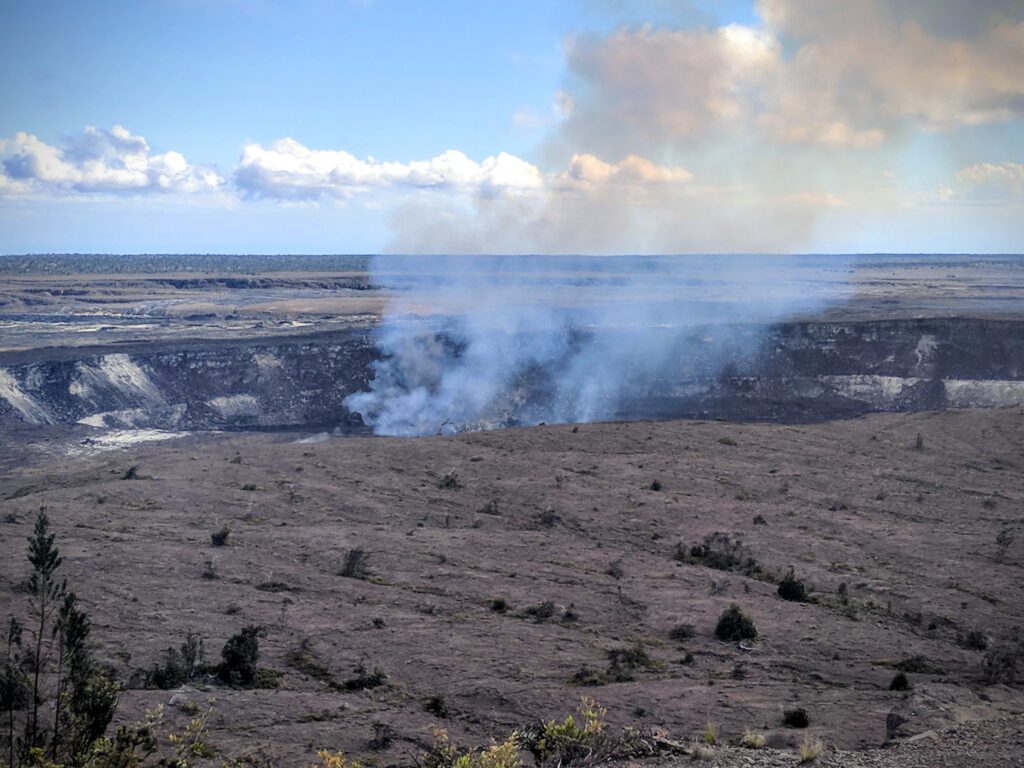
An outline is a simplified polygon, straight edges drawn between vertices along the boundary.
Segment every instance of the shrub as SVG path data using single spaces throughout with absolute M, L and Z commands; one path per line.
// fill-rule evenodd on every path
M 757 631 L 753 621 L 743 613 L 738 605 L 733 604 L 719 616 L 714 635 L 720 640 L 729 641 L 737 641 L 745 639 L 753 639 L 757 637 Z
M 226 525 L 219 530 L 211 533 L 211 542 L 212 546 L 217 547 L 226 546 L 230 532 L 230 530 Z
M 538 765 L 550 764 L 564 766 L 585 759 L 593 754 L 595 746 L 600 742 L 605 726 L 604 717 L 607 711 L 592 699 L 582 697 L 578 712 L 581 726 L 573 715 L 567 716 L 563 721 L 551 720 L 536 728 L 521 730 L 518 734 L 518 746 L 530 752 Z
M 984 681 L 989 684 L 1004 683 L 1008 685 L 1015 685 L 1020 681 L 1022 674 L 1022 661 L 1024 661 L 1024 639 L 1018 629 L 1008 636 L 999 641 L 992 644 L 983 658 L 982 667 L 982 673 Z
M 226 642 L 221 652 L 222 662 L 218 668 L 217 675 L 222 682 L 232 685 L 243 687 L 251 687 L 256 683 L 259 652 L 259 639 L 263 631 L 262 627 L 254 625 L 249 625 L 234 635 Z
M 762 734 L 758 733 L 746 728 L 740 740 L 740 745 L 749 749 L 758 749 L 763 747 L 766 743 L 766 737 Z
M 972 650 L 977 650 L 981 651 L 987 649 L 989 644 L 988 637 L 982 632 L 977 630 L 973 630 L 959 638 L 959 642 L 962 647 Z
M 684 641 L 695 637 L 695 627 L 691 624 L 684 623 L 674 626 L 669 632 L 669 638 L 675 641 Z
M 783 723 L 786 727 L 800 729 L 806 728 L 810 725 L 808 715 L 805 709 L 802 708 L 784 709 L 783 718 Z
M 552 618 L 556 612 L 556 605 L 551 601 L 543 601 L 542 603 L 527 607 L 524 611 L 525 616 L 532 617 L 537 623 L 542 623 Z
M 375 688 L 384 684 L 387 678 L 385 673 L 381 669 L 376 667 L 371 671 L 366 668 L 363 664 L 359 664 L 355 669 L 355 676 L 345 681 L 343 685 L 346 691 L 358 691 Z
M 659 480 L 655 480 L 651 483 L 650 488 L 651 490 L 657 492 L 661 491 L 663 486 Z
M 794 569 L 790 569 L 778 585 L 777 592 L 782 599 L 787 601 L 804 603 L 808 600 L 804 583 L 795 577 Z
M 590 687 L 606 685 L 609 681 L 608 676 L 604 673 L 591 667 L 584 665 L 579 668 L 570 678 L 570 684 L 582 687 Z
M 898 672 L 894 677 L 890 684 L 889 689 L 891 691 L 905 691 L 910 690 L 911 686 L 909 680 L 904 672 Z
M 632 680 L 634 671 L 642 668 L 646 669 L 652 667 L 653 663 L 642 644 L 638 643 L 636 645 L 626 648 L 620 648 L 609 650 L 607 655 L 609 662 L 607 674 L 613 681 L 624 682 Z
M 800 747 L 800 762 L 803 764 L 814 762 L 823 753 L 824 745 L 820 738 L 813 737 L 808 734 L 805 737 Z
M 717 742 L 718 736 L 716 726 L 710 720 L 705 724 L 704 741 L 708 746 L 714 746 Z
M 676 559 L 679 559 L 719 570 L 735 570 L 750 576 L 760 572 L 756 560 L 750 556 L 745 546 L 741 540 L 732 538 L 729 534 L 722 532 L 714 532 L 705 536 L 701 544 L 691 547 L 688 557 L 680 558 L 677 551 Z
M 617 580 L 621 579 L 624 574 L 621 558 L 611 562 L 605 572 L 608 575 Z
M 363 550 L 359 548 L 354 548 L 347 552 L 342 566 L 338 574 L 343 577 L 364 580 L 369 576 L 369 570 L 368 565 L 369 555 Z
M 491 603 L 490 608 L 493 612 L 500 613 L 506 613 L 509 609 L 509 603 L 503 598 L 496 598 Z
M 450 715 L 450 710 L 446 702 L 444 694 L 436 693 L 427 698 L 423 705 L 424 711 L 442 719 L 447 719 Z
M 439 486 L 441 489 L 450 490 L 461 488 L 462 484 L 459 480 L 457 472 L 453 470 L 448 470 L 442 477 L 439 482 Z
M 154 664 L 145 675 L 144 683 L 147 688 L 169 689 L 177 687 L 191 680 L 204 669 L 204 647 L 202 637 L 189 631 L 183 644 L 177 649 L 170 647 L 164 651 L 162 664 Z

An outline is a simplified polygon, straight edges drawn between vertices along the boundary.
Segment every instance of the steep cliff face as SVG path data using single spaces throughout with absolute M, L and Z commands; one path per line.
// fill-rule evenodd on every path
M 969 320 L 956 318 L 842 323 L 811 322 L 783 324 L 766 329 L 717 327 L 695 335 L 677 378 L 651 383 L 650 389 L 620 407 L 621 418 L 711 417 L 787 421 L 805 421 L 857 415 L 868 412 L 1024 404 L 1024 321 Z M 367 330 L 261 340 L 164 343 L 153 349 L 134 344 L 123 348 L 41 350 L 0 356 L 0 418 L 39 424 L 82 423 L 98 427 L 153 427 L 169 429 L 265 429 L 299 427 L 360 429 L 361 420 L 342 405 L 347 394 L 364 389 L 372 375 L 371 363 L 379 355 Z M 740 336 L 751 342 L 735 345 L 744 352 L 714 372 L 698 363 L 700 358 Z
M 63 351 L 0 369 L 0 411 L 32 423 L 81 423 L 98 427 L 155 427 L 171 429 L 222 429 L 281 428 L 301 426 L 345 426 L 351 419 L 340 402 L 351 390 L 365 386 L 374 347 L 365 332 L 234 344 L 191 342 L 179 348 L 168 345 L 149 350 L 140 348 L 117 352 Z

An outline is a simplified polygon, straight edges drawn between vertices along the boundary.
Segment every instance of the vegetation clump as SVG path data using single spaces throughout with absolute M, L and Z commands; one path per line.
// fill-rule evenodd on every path
M 339 575 L 346 578 L 351 578 L 359 580 L 366 580 L 370 574 L 368 565 L 369 557 L 368 553 L 360 548 L 353 548 L 347 552 L 340 570 Z
M 439 488 L 446 490 L 454 490 L 462 487 L 462 485 L 455 470 L 448 470 L 441 478 L 439 482 Z
M 790 569 L 780 582 L 777 589 L 777 593 L 783 600 L 803 603 L 808 602 L 808 598 L 804 582 L 796 577 L 793 569 Z
M 0 678 L 0 697 L 6 709 L 2 761 L 12 768 L 58 764 L 74 766 L 84 765 L 103 736 L 117 706 L 119 687 L 93 660 L 90 644 L 91 623 L 64 579 L 57 574 L 62 562 L 44 505 L 38 512 L 28 549 L 28 560 L 32 570 L 24 585 L 28 600 L 27 618 L 10 617 L 7 625 L 5 653 Z
M 1006 637 L 992 644 L 984 656 L 982 664 L 982 676 L 985 683 L 990 684 L 1004 683 L 1013 686 L 1024 681 L 1024 637 L 1018 629 Z
M 240 687 L 254 687 L 257 682 L 257 668 L 259 656 L 259 639 L 263 632 L 262 627 L 250 624 L 227 640 L 221 652 L 222 662 L 217 669 L 217 677 L 225 684 Z
M 783 723 L 786 727 L 798 729 L 806 728 L 810 725 L 809 716 L 804 708 L 796 708 L 784 710 L 783 717 Z
M 607 655 L 609 662 L 607 672 L 607 677 L 616 682 L 626 682 L 634 679 L 634 674 L 637 670 L 653 668 L 654 664 L 642 644 L 638 643 L 634 646 L 609 650 Z
M 724 571 L 736 571 L 748 576 L 756 578 L 762 577 L 763 573 L 757 561 L 753 558 L 741 540 L 723 532 L 713 532 L 705 536 L 701 543 L 693 546 L 688 551 L 680 544 L 674 556 L 676 560 Z
M 230 530 L 226 525 L 217 531 L 211 533 L 211 545 L 215 547 L 221 547 L 227 545 Z
M 144 681 L 145 687 L 165 690 L 178 687 L 190 681 L 205 670 L 204 645 L 202 636 L 188 631 L 184 643 L 178 648 L 169 647 L 164 651 L 162 663 L 153 665 L 145 674 Z
M 720 615 L 715 630 L 715 635 L 717 639 L 725 641 L 737 641 L 756 638 L 758 633 L 754 623 L 749 617 L 744 614 L 738 605 L 734 603 Z
M 669 632 L 669 638 L 675 641 L 683 641 L 691 639 L 695 636 L 696 632 L 695 628 L 692 624 L 682 623 L 671 628 Z
M 364 664 L 359 664 L 355 669 L 355 675 L 351 678 L 345 681 L 343 685 L 344 689 L 348 691 L 358 691 L 375 688 L 384 684 L 387 678 L 386 674 L 379 668 L 375 667 L 371 670 L 367 669 Z
M 889 691 L 905 691 L 910 690 L 911 686 L 909 680 L 904 672 L 898 672 L 894 677 L 889 686 Z
M 451 714 L 444 695 L 439 693 L 435 693 L 426 699 L 423 705 L 424 711 L 442 719 L 447 719 Z

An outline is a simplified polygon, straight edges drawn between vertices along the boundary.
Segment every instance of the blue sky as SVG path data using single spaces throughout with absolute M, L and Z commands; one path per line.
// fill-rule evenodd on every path
M 50 251 L 353 252 L 377 251 L 634 252 L 841 250 L 1023 250 L 1024 246 L 1024 84 L 1024 12 L 1018 2 L 980 2 L 965 16 L 962 2 L 863 0 L 862 12 L 837 21 L 823 4 L 801 0 L 765 0 L 761 3 L 599 0 L 571 2 L 417 2 L 394 0 L 173 0 L 146 2 L 6 2 L 0 8 L 0 252 Z M 967 51 L 952 67 L 951 45 Z

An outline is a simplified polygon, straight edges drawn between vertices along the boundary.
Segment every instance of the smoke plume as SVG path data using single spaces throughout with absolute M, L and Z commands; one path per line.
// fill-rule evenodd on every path
M 381 354 L 369 390 L 351 395 L 345 404 L 380 435 L 423 435 L 542 423 L 576 422 L 664 415 L 657 405 L 689 388 L 703 386 L 727 365 L 739 373 L 750 363 L 764 324 L 818 306 L 833 286 L 810 279 L 821 276 L 816 262 L 790 257 L 381 257 L 374 259 L 374 280 L 394 291 L 395 299 L 376 336 Z

